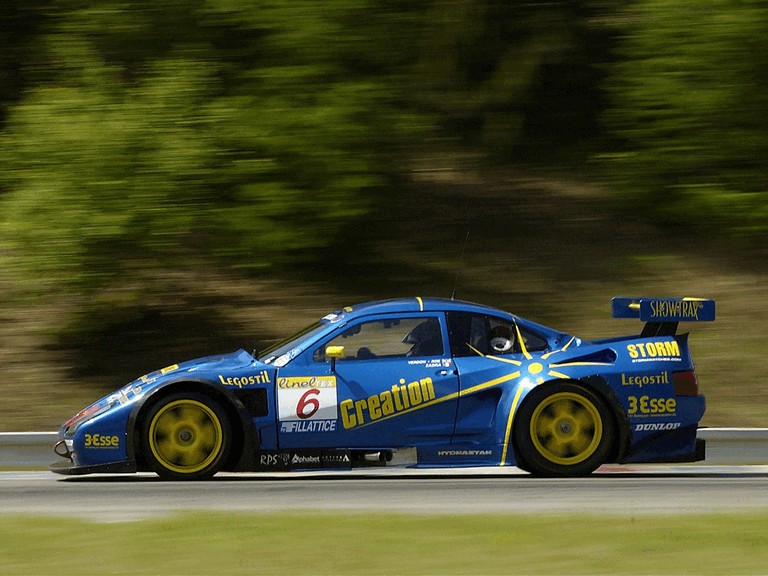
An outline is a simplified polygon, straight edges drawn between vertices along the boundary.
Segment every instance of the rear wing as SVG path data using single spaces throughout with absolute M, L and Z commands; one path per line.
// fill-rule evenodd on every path
M 682 321 L 691 322 L 715 321 L 715 300 L 688 297 L 678 298 L 614 297 L 612 301 L 612 314 L 614 318 L 637 318 L 646 323 L 642 333 L 642 337 L 673 335 L 677 332 L 678 323 Z

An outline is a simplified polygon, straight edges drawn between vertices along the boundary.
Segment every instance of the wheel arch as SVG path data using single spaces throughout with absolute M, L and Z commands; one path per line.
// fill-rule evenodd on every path
M 258 445 L 258 438 L 254 427 L 242 402 L 229 392 L 210 380 L 185 378 L 168 382 L 150 391 L 135 405 L 129 417 L 126 442 L 128 459 L 135 461 L 139 470 L 147 470 L 147 463 L 140 449 L 141 442 L 140 431 L 145 417 L 156 404 L 169 395 L 181 392 L 201 394 L 219 403 L 225 411 L 231 427 L 232 435 L 232 448 L 227 461 L 222 466 L 222 470 L 235 470 L 240 468 L 246 456 L 253 452 L 254 442 Z
M 519 413 L 528 403 L 536 401 L 531 391 L 541 389 L 559 383 L 568 383 L 583 387 L 597 395 L 604 403 L 613 420 L 617 436 L 612 439 L 611 446 L 607 456 L 606 462 L 618 462 L 627 451 L 631 440 L 631 431 L 626 413 L 618 397 L 603 377 L 596 375 L 578 379 L 563 378 L 550 380 L 538 385 L 525 395 L 515 412 Z M 511 435 L 512 445 L 515 457 L 519 467 L 527 470 L 527 466 L 513 429 L 520 425 L 519 421 L 515 418 Z

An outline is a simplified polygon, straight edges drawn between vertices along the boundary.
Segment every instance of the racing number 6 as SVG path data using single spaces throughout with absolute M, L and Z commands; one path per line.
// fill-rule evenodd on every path
M 314 397 L 320 394 L 319 388 L 311 388 L 302 395 L 299 400 L 296 407 L 296 414 L 301 419 L 307 419 L 314 415 L 320 409 L 320 403 L 318 399 Z

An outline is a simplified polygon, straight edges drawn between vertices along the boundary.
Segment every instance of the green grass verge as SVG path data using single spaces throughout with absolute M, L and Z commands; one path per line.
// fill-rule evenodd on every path
M 0 574 L 13 574 L 491 574 L 763 574 L 768 563 L 768 513 L 667 516 L 518 515 L 436 516 L 399 514 L 325 513 L 289 514 L 230 514 L 196 513 L 133 522 L 99 523 L 77 520 L 0 516 Z

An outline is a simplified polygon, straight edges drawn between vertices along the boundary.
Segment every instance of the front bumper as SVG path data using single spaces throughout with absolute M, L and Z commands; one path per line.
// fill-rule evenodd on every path
M 55 473 L 65 475 L 82 475 L 98 473 L 133 473 L 137 472 L 137 467 L 135 461 L 127 461 L 85 466 L 76 466 L 72 460 L 60 461 L 52 463 L 48 468 Z
M 135 461 L 131 460 L 125 460 L 116 462 L 104 463 L 89 465 L 76 465 L 70 451 L 71 440 L 59 440 L 54 447 L 54 452 L 66 460 L 55 462 L 49 465 L 49 469 L 55 473 L 65 475 L 82 475 L 98 473 L 133 473 L 137 472 L 137 465 Z

